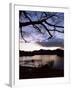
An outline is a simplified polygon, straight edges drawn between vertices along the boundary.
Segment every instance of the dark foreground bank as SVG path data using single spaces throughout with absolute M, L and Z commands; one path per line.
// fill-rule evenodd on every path
M 63 77 L 64 75 L 64 70 L 62 69 L 51 68 L 46 65 L 46 66 L 41 67 L 37 68 L 35 67 L 31 67 L 19 66 L 19 79 L 26 79 L 39 78 L 48 78 L 59 77 Z

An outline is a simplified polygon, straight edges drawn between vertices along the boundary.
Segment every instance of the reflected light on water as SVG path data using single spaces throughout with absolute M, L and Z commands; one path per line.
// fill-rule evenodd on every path
M 56 67 L 56 66 L 60 68 L 64 67 L 62 66 L 63 64 L 64 58 L 62 57 L 60 57 L 56 55 L 36 55 L 34 56 L 26 56 L 20 57 L 19 62 L 20 65 L 23 66 L 33 67 L 37 67 L 41 65 L 44 65 L 48 63 L 53 62 L 53 66 Z

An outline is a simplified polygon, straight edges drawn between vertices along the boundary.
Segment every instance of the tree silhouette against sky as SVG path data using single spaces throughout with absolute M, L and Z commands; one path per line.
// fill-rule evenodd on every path
M 47 33 L 47 38 L 48 40 L 52 38 L 52 36 L 53 38 L 56 32 L 57 32 L 61 34 L 64 34 L 64 13 L 60 12 L 47 12 L 33 11 L 19 11 L 19 26 L 21 37 L 26 43 L 27 41 L 24 37 L 26 33 L 22 28 L 25 27 L 29 27 L 30 25 L 33 29 L 34 30 L 43 35 L 46 33 Z

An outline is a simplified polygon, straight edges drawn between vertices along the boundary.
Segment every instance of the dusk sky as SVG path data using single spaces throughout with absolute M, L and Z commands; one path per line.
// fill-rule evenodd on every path
M 52 36 L 53 34 L 52 38 L 48 39 L 49 35 L 48 33 L 43 26 L 39 25 L 40 26 L 37 25 L 41 30 L 42 33 L 41 33 L 37 30 L 31 25 L 27 25 L 29 26 L 23 26 L 22 28 L 23 34 L 23 38 L 21 37 L 21 33 L 19 33 L 20 37 L 19 40 L 20 38 L 20 50 L 22 50 L 29 51 L 30 49 L 30 51 L 42 49 L 55 49 L 57 47 L 63 47 L 64 45 L 64 33 L 60 33 L 55 31 L 56 32 L 52 31 L 51 32 Z M 52 17 L 52 18 L 47 19 L 47 22 L 53 25 L 60 26 L 64 27 L 64 13 L 58 12 L 53 12 L 55 13 L 51 12 L 49 12 L 47 13 L 46 11 L 47 15 L 51 16 L 50 15 L 54 14 L 57 15 Z M 41 19 L 40 17 L 41 17 L 42 13 L 43 12 L 31 11 L 27 11 L 28 15 L 32 21 L 37 21 Z M 23 23 L 23 22 L 26 23 L 24 22 L 29 22 L 29 20 L 25 17 L 23 13 L 21 13 L 21 15 L 19 17 L 19 21 Z M 43 22 L 44 25 L 50 30 L 54 30 L 54 26 L 53 28 L 53 26 L 50 26 Z M 56 29 L 60 31 L 64 31 L 64 28 L 56 27 L 55 28 Z M 27 42 L 26 42 L 22 39 L 24 38 Z M 43 19 L 45 16 L 42 17 Z

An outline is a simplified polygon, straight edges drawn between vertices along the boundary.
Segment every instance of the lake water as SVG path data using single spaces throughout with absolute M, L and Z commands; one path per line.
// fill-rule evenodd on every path
M 58 69 L 64 69 L 64 57 L 60 57 L 56 55 L 35 55 L 33 56 L 24 56 L 19 58 L 19 64 L 20 66 L 31 67 L 37 67 L 35 68 L 40 67 L 47 64 L 51 67 Z

